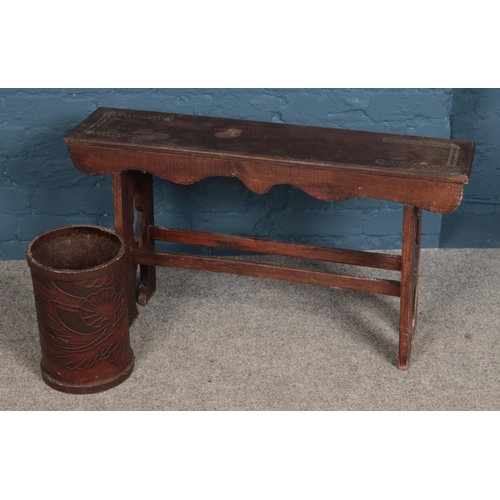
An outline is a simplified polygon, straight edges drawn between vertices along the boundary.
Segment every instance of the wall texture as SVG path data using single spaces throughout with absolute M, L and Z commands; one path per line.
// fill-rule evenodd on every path
M 112 226 L 111 183 L 109 177 L 89 177 L 78 172 L 71 162 L 62 137 L 99 106 L 152 110 L 364 130 L 449 138 L 452 92 L 448 89 L 99 89 L 0 89 L 0 259 L 23 259 L 26 245 L 36 235 L 51 228 L 69 224 L 88 223 Z M 357 249 L 398 248 L 401 240 L 401 208 L 399 204 L 366 199 L 349 200 L 333 204 L 316 200 L 292 186 L 277 186 L 264 195 L 251 194 L 237 179 L 206 179 L 191 186 L 181 186 L 159 180 L 155 180 L 156 224 L 167 226 L 263 237 L 288 241 L 307 241 L 322 245 Z M 441 223 L 441 215 L 424 213 L 423 245 L 438 246 Z M 488 187 L 487 195 L 498 199 L 498 192 Z M 475 187 L 466 194 L 472 199 L 477 192 Z M 463 95 L 464 107 L 471 95 Z M 200 252 L 211 253 L 211 248 Z
M 500 89 L 453 89 L 452 120 L 452 138 L 472 140 L 476 142 L 475 157 L 470 182 L 464 189 L 464 197 L 462 203 L 455 212 L 444 216 L 441 229 L 440 246 L 447 248 L 480 247 L 500 247 Z
M 452 138 L 476 141 L 475 157 L 470 182 L 464 189 L 464 196 L 463 201 L 456 213 L 500 213 L 500 89 L 455 89 L 453 95 Z

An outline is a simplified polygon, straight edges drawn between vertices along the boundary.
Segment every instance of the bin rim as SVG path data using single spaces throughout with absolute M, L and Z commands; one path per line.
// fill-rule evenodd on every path
M 116 231 L 96 225 L 86 224 L 78 224 L 74 225 L 69 225 L 51 229 L 36 236 L 28 245 L 26 251 L 26 257 L 29 267 L 38 274 L 54 279 L 73 281 L 83 280 L 95 277 L 102 274 L 103 269 L 107 271 L 119 265 L 124 257 L 126 250 L 126 246 L 124 240 Z M 78 229 L 90 229 L 105 233 L 116 238 L 119 243 L 120 247 L 116 256 L 109 260 L 99 265 L 83 269 L 59 269 L 44 265 L 38 261 L 33 257 L 32 250 L 34 245 L 41 240 L 51 235 L 57 235 L 57 233 Z

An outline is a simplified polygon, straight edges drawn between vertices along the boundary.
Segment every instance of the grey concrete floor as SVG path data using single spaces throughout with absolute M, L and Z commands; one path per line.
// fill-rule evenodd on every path
M 158 290 L 131 328 L 131 340 L 136 360 L 134 372 L 121 386 L 96 395 L 65 395 L 43 384 L 39 370 L 40 354 L 32 288 L 29 269 L 24 261 L 0 261 L 0 410 L 500 410 L 500 249 L 424 249 L 421 261 L 419 324 L 413 347 L 411 369 L 405 373 L 396 369 L 399 307 L 398 298 L 262 279 L 165 268 L 158 270 Z M 249 257 L 253 260 L 296 265 L 322 270 L 347 271 L 346 266 L 281 258 Z M 356 274 L 397 277 L 397 273 L 356 269 Z

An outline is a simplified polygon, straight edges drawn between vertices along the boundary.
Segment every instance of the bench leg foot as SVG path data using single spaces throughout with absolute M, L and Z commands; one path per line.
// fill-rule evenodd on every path
M 136 172 L 137 178 L 136 208 L 137 212 L 136 241 L 138 248 L 154 252 L 155 248 L 155 241 L 149 238 L 149 227 L 154 225 L 153 177 L 151 173 Z M 156 290 L 156 270 L 155 266 L 140 265 L 140 280 L 138 292 L 138 303 L 142 306 L 146 305 Z
M 122 236 L 125 242 L 126 252 L 126 258 L 128 262 L 125 266 L 125 274 L 124 279 L 127 296 L 127 300 L 129 320 L 130 325 L 134 321 L 138 314 L 135 298 L 135 284 L 136 266 L 130 262 L 129 251 L 135 247 L 134 236 L 134 198 L 136 190 L 136 181 L 135 172 L 129 171 L 113 174 L 114 223 L 116 232 Z
M 416 329 L 417 317 L 418 295 L 418 281 L 421 238 L 421 228 L 422 210 L 416 207 L 405 205 L 403 219 L 402 254 L 401 285 L 400 310 L 399 349 L 398 369 L 407 370 L 409 366 L 411 349 L 411 343 Z

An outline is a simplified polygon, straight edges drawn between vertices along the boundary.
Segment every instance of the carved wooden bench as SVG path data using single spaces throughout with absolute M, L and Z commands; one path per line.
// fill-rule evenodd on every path
M 137 316 L 136 298 L 144 306 L 155 291 L 155 266 L 166 266 L 271 278 L 396 296 L 400 297 L 399 369 L 408 369 L 411 343 L 416 327 L 418 293 L 418 276 L 422 209 L 443 214 L 453 211 L 461 201 L 463 188 L 470 176 L 474 146 L 472 142 L 346 130 L 121 109 L 99 108 L 65 137 L 72 160 L 79 170 L 90 175 L 113 174 L 115 228 L 126 240 L 129 263 L 126 278 L 129 292 L 128 301 L 131 321 Z M 365 197 L 404 203 L 402 247 L 402 256 L 271 241 L 158 227 L 154 226 L 152 174 L 179 184 L 189 184 L 211 176 L 238 177 L 253 193 L 266 193 L 273 185 L 290 184 L 321 200 L 334 201 Z M 154 251 L 157 240 L 319 260 L 400 271 L 401 281 L 362 278 L 212 257 Z M 140 269 L 138 294 L 134 291 L 137 265 Z M 138 216 L 134 230 L 134 203 Z

